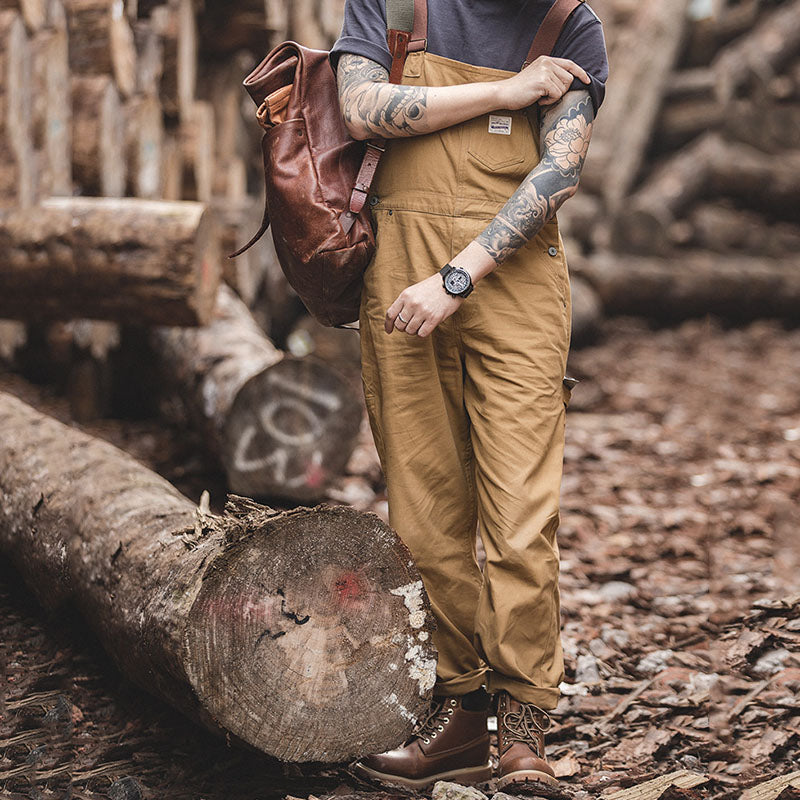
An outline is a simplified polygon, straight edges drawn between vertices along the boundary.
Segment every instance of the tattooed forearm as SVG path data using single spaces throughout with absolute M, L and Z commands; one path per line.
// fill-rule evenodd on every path
M 337 71 L 338 91 L 343 116 L 349 128 L 370 136 L 378 136 L 384 138 L 411 136 L 424 132 L 418 127 L 426 112 L 428 87 L 406 86 L 388 83 L 388 71 L 378 63 L 358 55 L 345 53 L 339 59 Z
M 541 160 L 477 240 L 499 265 L 539 233 L 542 228 L 555 214 L 558 208 L 576 191 L 591 136 L 594 114 L 591 99 L 587 91 L 573 91 L 567 93 L 559 103 L 541 110 L 540 133 Z

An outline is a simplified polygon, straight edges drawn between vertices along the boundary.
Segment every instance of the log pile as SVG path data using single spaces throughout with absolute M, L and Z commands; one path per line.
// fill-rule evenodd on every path
M 236 261 L 224 257 L 250 238 L 260 221 L 263 199 L 260 134 L 252 106 L 241 80 L 274 44 L 291 36 L 328 48 L 340 31 L 343 3 L 336 0 L 294 4 L 286 0 L 230 3 L 177 0 L 126 2 L 111 0 L 0 0 L 0 315 L 0 350 L 4 359 L 35 380 L 52 383 L 69 396 L 73 418 L 84 421 L 114 412 L 114 376 L 125 370 L 127 384 L 144 383 L 149 360 L 162 366 L 163 385 L 178 394 L 212 455 L 224 466 L 230 489 L 242 494 L 302 501 L 318 500 L 345 468 L 359 430 L 362 405 L 353 381 L 318 360 L 285 357 L 282 347 L 301 310 L 282 274 L 268 236 Z M 132 358 L 118 354 L 130 339 L 149 342 Z M 222 277 L 233 290 L 218 289 Z
M 609 93 L 597 119 L 579 196 L 565 205 L 560 215 L 569 239 L 572 271 L 587 280 L 599 294 L 606 313 L 634 314 L 667 321 L 713 313 L 737 322 L 764 316 L 795 317 L 798 297 L 793 275 L 798 272 L 800 153 L 800 9 L 799 0 L 686 2 L 598 0 L 592 4 L 605 23 L 610 57 Z

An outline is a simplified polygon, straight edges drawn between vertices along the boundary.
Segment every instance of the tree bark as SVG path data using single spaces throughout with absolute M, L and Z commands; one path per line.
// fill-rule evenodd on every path
M 682 225 L 676 232 L 683 235 L 674 236 L 676 244 L 723 253 L 735 253 L 774 258 L 782 258 L 800 252 L 800 227 L 786 223 L 769 223 L 762 215 L 714 204 L 705 204 L 694 209 L 687 220 L 685 230 Z
M 286 761 L 346 761 L 399 744 L 410 731 L 412 720 L 423 712 L 435 678 L 435 656 L 430 641 L 431 615 L 420 577 L 403 543 L 378 517 L 341 507 L 302 508 L 282 515 L 246 500 L 223 518 L 205 513 L 161 478 L 118 449 L 45 416 L 8 394 L 0 394 L 0 551 L 13 562 L 39 600 L 52 610 L 70 600 L 81 612 L 121 671 L 137 684 L 219 734 L 229 732 L 251 746 Z
M 738 322 L 767 317 L 796 319 L 800 300 L 800 266 L 796 254 L 790 259 L 775 260 L 742 256 L 723 256 L 703 251 L 684 251 L 671 258 L 652 258 L 625 256 L 618 253 L 603 253 L 576 264 L 576 271 L 591 284 L 600 297 L 607 315 L 631 315 L 669 322 L 712 314 Z
M 27 207 L 34 203 L 35 187 L 34 161 L 31 134 L 31 114 L 29 86 L 31 67 L 30 47 L 21 16 L 14 10 L 0 11 L 0 206 Z
M 118 93 L 111 78 L 104 75 L 89 76 L 75 76 L 71 78 L 72 113 L 72 168 L 75 181 L 80 185 L 84 194 L 111 197 L 124 196 L 126 180 L 125 135 L 125 123 Z
M 210 446 L 221 457 L 231 491 L 258 497 L 283 497 L 302 501 L 321 498 L 328 485 L 342 473 L 356 442 L 361 419 L 361 406 L 355 388 L 322 361 L 289 359 L 268 340 L 245 306 L 228 286 L 220 286 L 214 318 L 208 326 L 195 330 L 167 328 L 154 331 L 153 344 L 164 364 L 166 376 L 172 376 L 192 416 L 205 432 Z
M 662 100 L 686 30 L 688 0 L 677 0 L 668 3 L 661 0 L 648 0 L 641 3 L 633 23 L 622 35 L 616 45 L 614 71 L 619 81 L 599 116 L 592 143 L 602 164 L 602 190 L 608 206 L 614 214 L 618 212 L 640 172 L 662 104 Z
M 0 318 L 38 320 L 86 317 L 135 324 L 158 324 L 199 325 L 210 318 L 221 271 L 215 222 L 203 205 L 189 202 L 174 203 L 133 199 L 71 198 L 51 198 L 30 211 L 9 211 L 0 216 Z
M 670 229 L 679 217 L 685 215 L 696 202 L 705 197 L 718 196 L 739 198 L 750 207 L 770 212 L 778 218 L 789 219 L 800 200 L 800 152 L 784 151 L 779 157 L 764 154 L 747 145 L 725 142 L 717 134 L 709 134 L 662 164 L 643 187 L 629 201 L 628 210 L 614 222 L 614 249 L 648 253 L 667 254 L 671 249 Z
M 790 0 L 764 16 L 753 31 L 735 41 L 723 50 L 714 61 L 712 66 L 717 77 L 716 85 L 719 98 L 725 104 L 734 98 L 739 90 L 755 79 L 764 81 L 778 72 L 800 51 L 800 0 Z

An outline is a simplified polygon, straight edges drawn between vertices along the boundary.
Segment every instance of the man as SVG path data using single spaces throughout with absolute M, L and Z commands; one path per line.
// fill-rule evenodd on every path
M 343 116 L 353 137 L 389 139 L 368 198 L 377 232 L 375 257 L 365 273 L 360 320 L 363 383 L 371 425 L 387 481 L 390 522 L 409 547 L 422 574 L 437 623 L 438 669 L 432 709 L 402 748 L 362 759 L 355 767 L 362 776 L 418 789 L 442 778 L 474 783 L 491 778 L 487 724 L 490 694 L 497 694 L 500 754 L 498 787 L 530 780 L 556 781 L 544 753 L 544 735 L 563 675 L 559 617 L 557 530 L 566 408 L 571 390 L 563 383 L 571 330 L 570 279 L 554 212 L 576 189 L 608 72 L 601 23 L 587 5 L 579 6 L 568 20 L 553 53 L 520 70 L 535 35 L 554 0 L 428 0 L 427 47 L 408 54 L 401 85 L 387 83 L 391 60 L 386 43 L 385 0 L 347 0 L 343 33 L 331 52 Z M 476 562 L 475 537 L 479 525 L 487 556 L 483 575 Z

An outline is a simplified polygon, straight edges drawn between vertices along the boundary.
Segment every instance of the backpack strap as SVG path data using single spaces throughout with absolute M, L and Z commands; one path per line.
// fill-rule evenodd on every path
M 386 0 L 387 28 L 387 41 L 392 60 L 389 78 L 390 83 L 399 84 L 402 79 L 403 69 L 411 41 L 414 36 L 422 36 L 423 46 L 416 49 L 423 49 L 427 30 L 427 0 Z M 348 233 L 364 206 L 379 163 L 386 146 L 386 139 L 374 138 L 366 141 L 366 147 L 364 157 L 352 191 L 348 208 L 339 216 L 344 232 Z
M 566 23 L 572 14 L 586 0 L 556 0 L 545 17 L 534 39 L 522 68 L 527 66 L 537 58 L 543 55 L 550 55 Z

